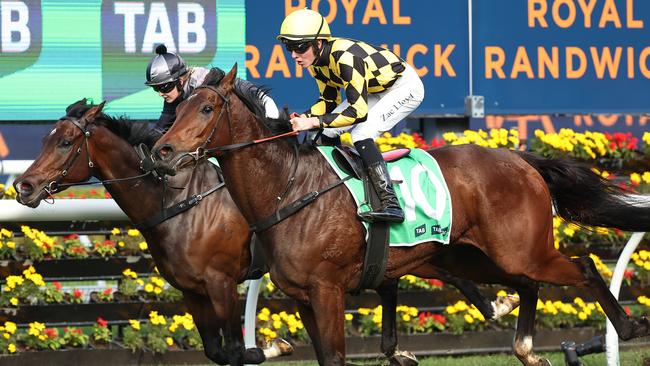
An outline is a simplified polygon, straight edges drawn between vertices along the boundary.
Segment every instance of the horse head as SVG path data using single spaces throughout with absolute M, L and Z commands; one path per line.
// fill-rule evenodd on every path
M 88 151 L 88 139 L 91 133 L 90 127 L 97 117 L 101 115 L 104 103 L 88 108 L 85 98 L 68 106 L 66 110 L 66 116 L 58 120 L 53 129 L 43 138 L 43 147 L 37 158 L 30 166 L 14 183 L 17 194 L 17 202 L 34 208 L 39 205 L 41 200 L 48 198 L 57 190 L 59 185 L 63 183 L 79 182 L 87 180 L 91 177 L 93 164 Z
M 237 63 L 221 80 L 214 69 L 207 75 L 203 84 L 195 89 L 193 93 L 176 108 L 177 117 L 173 125 L 157 142 L 152 152 L 157 159 L 156 166 L 161 172 L 172 175 L 191 157 L 195 160 L 205 157 L 205 150 L 231 143 L 231 120 L 233 113 L 239 113 L 239 108 L 233 108 L 232 103 L 237 98 L 231 98 L 237 73 Z

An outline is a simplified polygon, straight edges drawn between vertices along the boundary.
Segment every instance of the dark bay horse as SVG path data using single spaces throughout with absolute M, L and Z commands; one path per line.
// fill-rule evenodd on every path
M 251 258 L 249 244 L 251 237 L 247 224 L 232 201 L 226 189 L 220 189 L 205 198 L 201 204 L 142 232 L 149 246 L 153 258 L 162 276 L 172 285 L 183 292 L 184 302 L 192 315 L 202 338 L 206 356 L 217 364 L 262 363 L 266 358 L 262 348 L 245 349 L 241 328 L 241 315 L 236 287 L 247 273 Z M 113 119 L 101 114 L 101 106 L 87 106 L 83 100 L 69 106 L 67 116 L 58 121 L 49 135 L 44 138 L 42 151 L 32 165 L 14 183 L 20 203 L 33 207 L 38 206 L 41 200 L 49 196 L 45 189 L 52 181 L 60 184 L 85 181 L 94 176 L 101 180 L 117 179 L 141 175 L 140 160 L 128 139 L 138 142 L 149 137 L 145 125 L 122 119 Z M 196 171 L 185 172 L 169 184 L 173 186 L 182 185 L 185 189 L 164 189 L 159 180 L 151 176 L 104 185 L 116 202 L 134 223 L 140 223 L 160 212 L 162 204 L 171 205 L 195 194 L 205 192 L 219 184 L 220 179 L 211 163 L 198 164 Z M 276 353 L 283 344 L 274 344 L 269 351 Z M 94 168 L 88 168 L 91 161 Z M 282 352 L 291 351 L 283 348 Z
M 566 220 L 584 225 L 614 227 L 631 231 L 650 231 L 650 207 L 629 204 L 621 191 L 584 166 L 570 160 L 544 159 L 529 153 L 462 145 L 430 151 L 441 167 L 451 193 L 453 220 L 450 246 L 427 243 L 411 247 L 390 248 L 386 278 L 394 279 L 408 273 L 422 277 L 431 277 L 433 269 L 442 268 L 458 276 L 481 282 L 502 283 L 519 291 L 521 303 L 513 347 L 515 355 L 524 365 L 549 365 L 549 361 L 533 353 L 533 340 L 536 306 L 540 282 L 581 287 L 589 291 L 598 301 L 623 340 L 650 335 L 650 323 L 647 318 L 628 316 L 609 291 L 590 257 L 568 258 L 555 249 L 553 243 L 552 206 Z M 261 113 L 253 114 L 247 105 L 260 104 L 260 100 L 245 100 L 231 91 L 236 71 L 236 65 L 218 85 L 203 85 L 178 107 L 176 124 L 157 142 L 154 151 L 161 157 L 158 167 L 172 173 L 188 159 L 202 159 L 206 153 L 216 155 L 223 170 L 226 184 L 233 199 L 251 225 L 271 215 L 282 206 L 276 197 L 284 197 L 283 204 L 292 202 L 309 192 L 317 191 L 339 180 L 318 151 L 307 149 L 296 150 L 289 139 L 262 140 L 291 129 L 287 120 L 265 120 Z M 271 279 L 287 294 L 298 300 L 300 314 L 313 341 L 320 364 L 337 365 L 345 364 L 345 342 L 343 328 L 343 294 L 356 288 L 359 281 L 364 251 L 364 230 L 356 215 L 355 203 L 344 187 L 338 187 L 318 197 L 314 202 L 283 221 L 260 233 L 267 256 L 271 258 Z
M 251 238 L 247 223 L 236 207 L 226 189 L 219 189 L 194 208 L 170 219 L 149 230 L 143 230 L 154 259 L 162 275 L 175 287 L 183 291 L 185 301 L 194 318 L 204 343 L 206 355 L 215 362 L 233 364 L 262 362 L 265 358 L 260 349 L 243 350 L 241 343 L 240 313 L 235 288 L 247 273 L 250 261 L 249 242 Z M 93 176 L 101 180 L 120 179 L 141 175 L 140 160 L 131 145 L 149 140 L 151 145 L 157 136 L 152 136 L 147 126 L 124 119 L 114 119 L 102 113 L 102 106 L 89 106 L 82 100 L 68 107 L 68 114 L 58 122 L 50 134 L 45 137 L 41 153 L 27 171 L 17 179 L 14 185 L 18 193 L 18 201 L 33 208 L 49 195 L 45 189 L 55 180 L 60 184 L 88 181 Z M 170 205 L 196 193 L 204 192 L 219 183 L 216 171 L 210 164 L 202 162 L 193 170 L 188 169 L 174 179 L 169 185 L 187 187 L 183 190 L 169 188 L 166 193 L 159 180 L 150 176 L 104 185 L 133 222 L 141 222 L 159 212 L 163 201 Z M 408 353 L 398 351 L 395 323 L 396 293 L 396 281 L 389 281 L 378 290 L 383 307 L 382 351 L 396 363 L 409 361 Z M 494 319 L 508 313 L 518 305 L 518 300 L 508 297 L 491 302 L 484 298 L 472 282 L 455 278 L 443 272 L 435 276 L 459 288 L 487 319 Z M 280 344 L 273 344 L 269 352 L 288 352 Z M 220 329 L 225 337 L 225 350 L 222 346 Z M 88 167 L 91 160 L 94 168 Z

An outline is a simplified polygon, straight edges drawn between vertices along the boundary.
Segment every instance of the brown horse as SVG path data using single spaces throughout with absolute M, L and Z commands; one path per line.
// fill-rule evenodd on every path
M 204 343 L 206 355 L 217 363 L 259 363 L 265 360 L 264 355 L 258 348 L 244 351 L 241 345 L 240 316 L 235 285 L 244 279 L 249 267 L 250 259 L 249 242 L 251 238 L 247 223 L 237 209 L 226 189 L 220 189 L 204 199 L 202 204 L 143 232 L 162 275 L 173 285 L 183 291 L 184 299 L 194 318 Z M 135 153 L 132 145 L 146 141 L 151 144 L 159 136 L 151 133 L 147 126 L 124 119 L 114 119 L 100 112 L 103 106 L 89 106 L 82 100 L 68 107 L 68 114 L 58 122 L 50 134 L 44 139 L 42 152 L 32 165 L 15 183 L 19 202 L 32 207 L 38 206 L 41 200 L 50 196 L 46 190 L 56 189 L 50 182 L 62 184 L 87 181 L 93 176 L 101 180 L 124 179 L 126 180 L 104 185 L 133 222 L 141 222 L 160 212 L 162 202 L 173 203 L 197 193 L 204 192 L 220 182 L 215 169 L 208 163 L 200 163 L 194 171 L 188 170 L 174 179 L 169 186 L 182 185 L 188 188 L 183 190 L 169 188 L 166 193 L 159 180 L 149 176 L 131 180 L 141 174 L 140 159 Z M 384 310 L 383 315 L 382 351 L 396 363 L 408 361 L 408 353 L 398 352 L 395 322 L 396 294 L 396 281 L 389 281 L 378 289 Z M 519 303 L 515 298 L 500 298 L 493 302 L 486 300 L 473 283 L 440 272 L 437 277 L 459 288 L 489 320 L 510 312 Z M 224 331 L 226 350 L 223 349 L 219 330 Z M 282 344 L 273 344 L 270 352 L 276 351 Z M 94 169 L 87 168 L 92 161 Z
M 422 277 L 430 277 L 433 269 L 440 267 L 456 275 L 480 282 L 496 282 L 515 288 L 520 295 L 521 305 L 513 347 L 515 354 L 524 365 L 549 365 L 548 361 L 532 352 L 536 305 L 540 282 L 583 287 L 596 298 L 623 340 L 650 334 L 650 323 L 646 317 L 634 318 L 627 315 L 609 291 L 590 257 L 568 258 L 555 249 L 553 243 L 552 204 L 564 219 L 584 225 L 614 227 L 632 231 L 650 231 L 650 208 L 627 204 L 623 193 L 586 167 L 573 161 L 541 158 L 529 153 L 464 145 L 430 151 L 441 167 L 450 191 L 453 208 L 451 245 L 421 244 L 414 247 L 390 249 L 386 278 L 393 279 L 409 273 Z M 176 123 L 156 144 L 155 152 L 161 157 L 160 168 L 172 173 L 188 158 L 202 158 L 205 153 L 216 155 L 223 170 L 226 184 L 233 199 L 249 223 L 253 224 L 271 215 L 282 206 L 277 197 L 285 196 L 286 202 L 292 202 L 309 192 L 317 191 L 339 180 L 319 152 L 304 147 L 299 154 L 288 139 L 262 140 L 291 128 L 286 120 L 265 120 L 260 113 L 254 114 L 247 106 L 260 104 L 259 100 L 243 100 L 231 91 L 236 71 L 236 65 L 218 85 L 205 85 L 196 89 L 191 97 L 178 106 Z M 345 345 L 343 327 L 343 295 L 358 285 L 364 250 L 364 230 L 356 215 L 356 207 L 345 187 L 338 187 L 321 195 L 310 205 L 261 233 L 267 256 L 271 258 L 271 278 L 284 292 L 298 300 L 301 316 L 313 341 L 320 364 L 335 365 L 345 364 Z
M 172 285 L 182 291 L 185 303 L 194 319 L 202 339 L 206 356 L 216 363 L 236 365 L 247 363 L 261 363 L 267 358 L 260 348 L 244 349 L 238 295 L 236 291 L 237 283 L 242 281 L 247 273 L 251 258 L 249 244 L 251 237 L 247 224 L 232 201 L 226 189 L 218 189 L 192 210 L 186 211 L 142 232 L 148 243 L 153 258 L 162 276 Z M 140 160 L 127 138 L 135 143 L 149 137 L 147 125 L 125 120 L 112 119 L 100 113 L 103 106 L 89 107 L 83 100 L 68 107 L 68 115 L 58 121 L 51 133 L 44 138 L 42 151 L 32 165 L 14 183 L 18 196 L 18 201 L 30 207 L 37 207 L 41 200 L 50 196 L 46 189 L 56 188 L 51 182 L 58 184 L 86 181 L 94 176 L 101 180 L 119 179 L 141 175 Z M 217 171 L 210 163 L 198 165 L 196 170 L 178 176 L 169 186 L 183 185 L 184 189 L 164 189 L 163 184 L 151 175 L 104 186 L 133 223 L 143 222 L 162 210 L 161 206 L 179 202 L 197 193 L 205 192 L 221 183 Z

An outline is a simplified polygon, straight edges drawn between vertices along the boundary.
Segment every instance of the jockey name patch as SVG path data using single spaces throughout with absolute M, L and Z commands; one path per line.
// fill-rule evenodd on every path
M 419 149 L 411 149 L 410 154 L 396 161 L 387 163 L 391 178 L 394 182 L 394 188 L 398 199 L 405 214 L 405 222 L 391 224 L 389 242 L 391 246 L 411 246 L 426 242 L 433 241 L 448 245 L 450 238 L 452 210 L 450 193 L 439 166 L 435 159 L 426 151 Z M 360 212 L 368 210 L 369 206 L 365 202 L 363 182 L 357 179 L 350 179 L 344 183 L 351 193 Z M 341 179 L 349 175 L 339 168 L 332 155 L 333 147 L 319 145 L 318 149 Z M 364 225 L 368 230 L 368 223 L 364 221 Z

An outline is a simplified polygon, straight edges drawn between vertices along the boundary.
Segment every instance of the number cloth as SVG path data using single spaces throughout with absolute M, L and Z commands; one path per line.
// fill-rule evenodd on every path
M 412 149 L 409 155 L 394 162 L 388 162 L 388 169 L 394 184 L 396 195 L 405 213 L 405 222 L 390 225 L 390 235 L 389 242 L 391 246 L 410 246 L 430 241 L 435 241 L 444 244 L 448 244 L 451 230 L 452 207 L 450 193 L 437 161 L 429 153 L 420 149 Z M 366 211 L 370 208 L 365 203 L 364 189 L 362 181 L 357 179 L 350 179 L 344 183 L 352 195 L 360 211 Z M 348 175 L 339 168 L 332 156 L 333 147 L 327 146 L 319 146 L 318 150 L 326 159 L 340 178 L 344 178 Z M 363 222 L 367 230 L 368 224 Z

